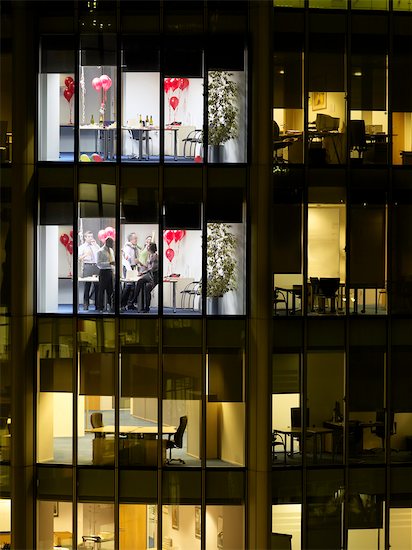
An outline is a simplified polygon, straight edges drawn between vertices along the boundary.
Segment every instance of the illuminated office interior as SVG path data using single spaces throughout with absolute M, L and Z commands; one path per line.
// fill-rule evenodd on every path
M 4 0 L 1 13 L 0 426 L 0 548 L 52 550 L 223 550 L 262 549 L 309 550 L 405 550 L 412 547 L 412 353 L 411 330 L 412 302 L 412 7 L 408 0 L 153 1 L 83 0 L 21 2 Z

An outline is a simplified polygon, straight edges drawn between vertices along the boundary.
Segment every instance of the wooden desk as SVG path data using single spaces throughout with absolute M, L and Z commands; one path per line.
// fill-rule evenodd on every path
M 159 431 L 159 426 L 123 426 L 121 425 L 116 433 L 126 435 L 134 434 L 143 436 L 147 435 L 157 435 Z M 114 425 L 110 425 L 97 428 L 91 428 L 85 429 L 85 432 L 97 434 L 115 434 L 116 430 Z M 163 425 L 161 434 L 174 434 L 177 428 L 174 426 L 169 426 Z
M 285 436 L 285 445 L 286 443 L 286 437 L 289 436 L 290 442 L 290 451 L 289 456 L 293 457 L 294 451 L 293 446 L 294 448 L 293 437 L 301 437 L 305 434 L 309 437 L 313 437 L 314 441 L 313 456 L 313 462 L 316 463 L 321 455 L 323 450 L 323 440 L 325 435 L 333 433 L 333 428 L 312 426 L 313 427 L 308 427 L 304 430 L 298 427 L 294 428 L 289 427 L 285 429 L 274 429 L 274 431 Z M 317 452 L 319 447 L 319 453 Z

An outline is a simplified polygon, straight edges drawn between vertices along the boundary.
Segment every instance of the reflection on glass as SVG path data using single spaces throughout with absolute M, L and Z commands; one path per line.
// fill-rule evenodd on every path
M 78 276 L 78 294 L 79 312 L 94 311 L 102 313 L 114 311 L 115 252 L 115 231 L 113 227 L 115 223 L 114 218 L 79 218 L 78 251 L 79 267 Z
M 72 460 L 73 416 L 73 396 L 72 392 L 73 380 L 73 348 L 72 325 L 71 320 L 61 319 L 39 319 L 38 330 L 38 381 L 37 422 L 37 461 L 71 464 Z
M 165 229 L 164 234 L 164 247 L 163 270 L 164 277 L 163 282 L 163 309 L 165 314 L 178 313 L 200 314 L 202 305 L 201 298 L 201 274 L 202 234 L 200 230 L 179 230 Z
M 165 162 L 175 162 L 202 163 L 204 158 L 202 129 L 203 125 L 203 78 L 187 78 L 182 75 L 164 78 L 164 115 L 165 119 L 164 140 L 164 156 Z
M 226 71 L 216 70 L 208 72 L 208 142 L 209 148 L 208 159 L 211 163 L 234 162 L 241 163 L 246 161 L 246 71 Z
M 206 546 L 206 550 L 229 548 L 241 550 L 245 548 L 244 506 L 230 506 L 206 506 L 206 523 L 205 528 Z M 195 527 L 197 533 L 201 526 L 197 527 L 197 516 L 195 507 Z
M 380 10 L 388 10 L 388 0 L 356 0 L 352 2 L 351 9 Z
M 390 546 L 391 550 L 403 550 L 404 547 L 412 546 L 412 509 L 404 506 L 402 502 L 397 506 L 394 502 L 389 510 L 390 538 Z
M 200 550 L 201 546 L 200 534 L 201 528 L 199 521 L 199 506 L 172 504 L 162 506 L 162 534 L 163 546 L 166 548 L 172 548 L 176 546 L 182 548 L 189 548 L 195 550 Z
M 109 503 L 78 503 L 78 539 L 77 544 L 92 548 L 99 544 L 103 548 L 110 550 L 114 550 L 115 546 L 114 510 L 114 505 Z
M 119 509 L 119 549 L 122 550 L 145 550 L 148 548 L 157 548 L 157 506 L 153 504 L 148 505 L 144 504 L 120 504 Z
M 0 319 L 0 393 L 2 397 L 2 410 L 0 418 L 0 461 L 4 463 L 10 462 L 11 436 L 12 417 L 11 416 L 11 377 L 10 348 L 9 337 L 10 339 L 9 324 L 9 317 L 1 316 Z M 4 476 L 9 469 L 4 468 Z M 3 482 L 2 476 L 0 475 L 1 482 Z M 4 481 L 4 487 L 8 484 Z
M 79 109 L 80 131 L 79 158 L 80 162 L 93 162 L 114 161 L 116 157 L 116 129 L 117 125 L 116 118 L 116 66 L 102 65 L 104 66 L 80 66 Z
M 352 110 L 350 114 L 349 129 L 349 133 L 350 161 L 352 165 L 373 164 L 387 164 L 388 152 L 388 123 L 386 111 L 358 111 Z
M 39 500 L 37 503 L 37 548 L 40 550 L 59 547 L 66 548 L 73 548 L 72 531 L 72 503 L 61 501 L 43 501 Z
M 384 514 L 385 502 L 377 495 L 363 493 L 349 494 L 348 505 L 348 512 L 349 516 L 348 521 L 349 525 L 348 532 L 348 550 L 355 550 L 362 548 L 382 547 L 384 543 L 385 532 L 384 527 Z

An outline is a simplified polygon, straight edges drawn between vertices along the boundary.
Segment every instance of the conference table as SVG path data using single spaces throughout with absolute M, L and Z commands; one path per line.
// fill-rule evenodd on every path
M 313 462 L 317 463 L 323 452 L 323 443 L 325 435 L 333 433 L 333 429 L 329 427 L 323 427 L 311 426 L 313 427 L 308 427 L 304 430 L 300 427 L 275 428 L 274 432 L 285 436 L 285 444 L 288 436 L 290 443 L 289 447 L 290 449 L 289 456 L 293 457 L 294 453 L 294 438 L 299 437 L 301 438 L 305 433 L 307 437 L 313 437 Z
M 144 159 L 149 160 L 150 156 L 149 145 L 150 136 L 150 132 L 159 131 L 161 127 L 155 126 L 122 126 L 122 130 L 127 130 L 131 135 L 133 139 L 137 139 L 138 143 L 138 153 L 137 157 L 131 157 L 140 160 Z M 179 125 L 169 125 L 164 127 L 164 131 L 173 132 L 173 156 L 174 160 L 177 160 L 177 133 L 180 127 Z M 143 143 L 145 143 L 145 155 L 143 152 Z
M 179 279 L 178 277 L 165 277 L 163 280 L 164 283 L 171 284 L 172 286 L 172 303 L 173 313 L 176 313 L 176 286 Z
M 159 427 L 154 425 L 152 426 L 120 425 L 117 431 L 115 425 L 109 425 L 95 428 L 88 428 L 84 431 L 88 433 L 100 434 L 107 435 L 116 433 L 120 435 L 133 436 L 143 438 L 146 436 L 153 436 L 159 434 Z M 172 435 L 176 432 L 177 428 L 175 426 L 171 426 L 163 425 L 162 428 L 162 434 Z

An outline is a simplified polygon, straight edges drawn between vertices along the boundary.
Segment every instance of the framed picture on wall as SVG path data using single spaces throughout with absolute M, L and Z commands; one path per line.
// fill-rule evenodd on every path
M 199 539 L 201 538 L 201 507 L 199 506 L 195 506 L 195 537 Z
M 171 508 L 172 524 L 172 528 L 176 530 L 179 530 L 179 509 L 178 505 L 172 505 Z
M 312 95 L 312 110 L 315 111 L 317 110 L 326 109 L 326 92 L 313 92 Z

